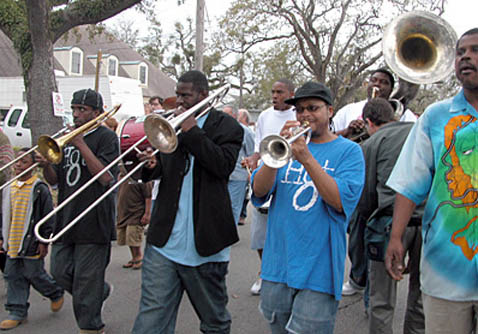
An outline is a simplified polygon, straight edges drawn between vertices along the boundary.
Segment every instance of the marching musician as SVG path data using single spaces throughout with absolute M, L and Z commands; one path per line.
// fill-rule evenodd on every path
M 139 311 L 132 332 L 136 334 L 174 333 L 179 305 L 185 290 L 201 322 L 200 327 L 202 333 L 230 333 L 231 317 L 226 307 L 228 299 L 226 280 L 231 245 L 239 240 L 232 212 L 227 186 L 229 176 L 234 169 L 243 138 L 243 130 L 236 120 L 225 113 L 212 109 L 198 120 L 192 115 L 181 124 L 181 132 L 178 136 L 179 147 L 172 153 L 152 156 L 152 149 L 148 149 L 139 159 L 148 160 L 142 176 L 142 180 L 160 179 L 157 201 L 154 205 L 143 258 L 141 296 Z M 176 89 L 178 112 L 189 109 L 207 97 L 209 90 L 207 78 L 200 71 L 188 71 L 179 78 Z
M 477 147 L 478 127 L 478 27 L 464 33 L 456 43 L 455 62 L 455 74 L 462 87 L 461 91 L 453 97 L 431 105 L 425 111 L 412 129 L 401 151 L 400 155 L 388 180 L 387 185 L 397 192 L 393 216 L 392 230 L 385 260 L 387 270 L 394 279 L 399 280 L 403 278 L 405 267 L 403 262 L 405 250 L 402 239 L 415 207 L 427 198 L 422 224 L 423 237 L 420 270 L 420 278 L 425 318 L 425 333 L 461 334 L 477 332 L 478 292 L 477 246 L 478 236 L 477 218 L 478 157 Z
M 305 327 L 307 333 L 333 333 L 335 318 L 341 296 L 346 252 L 346 235 L 347 223 L 359 199 L 364 183 L 364 159 L 359 145 L 331 132 L 329 126 L 333 112 L 331 90 L 321 83 L 308 82 L 297 90 L 294 98 L 284 101 L 296 107 L 297 121 L 287 121 L 281 131 L 281 136 L 289 136 L 291 129 L 307 121 L 312 130 L 309 144 L 303 136 L 291 143 L 294 159 L 279 170 L 263 165 L 254 172 L 252 183 L 253 193 L 252 200 L 254 205 L 260 206 L 272 196 L 267 223 L 267 234 L 262 263 L 262 283 L 260 308 L 265 318 L 269 321 L 272 333 L 303 333 Z
M 51 265 L 51 272 L 56 281 L 72 295 L 74 315 L 81 333 L 104 333 L 104 325 L 101 315 L 102 304 L 111 292 L 112 286 L 105 282 L 105 271 L 110 259 L 111 240 L 114 235 L 115 221 L 114 195 L 112 193 L 68 231 L 52 246 Z M 74 137 L 64 149 L 62 161 L 57 165 L 53 165 L 41 156 L 37 158 L 43 170 L 43 175 L 49 184 L 58 186 L 58 202 L 60 203 L 86 183 L 119 155 L 119 142 L 116 134 L 103 125 L 86 133 Z M 102 195 L 117 178 L 118 170 L 116 165 L 105 173 L 57 214 L 57 232 L 70 222 Z M 100 94 L 91 89 L 85 89 L 74 92 L 71 104 L 75 129 L 98 116 L 103 110 L 103 101 Z
M 373 92 L 374 88 L 377 92 L 375 96 L 387 100 L 389 99 L 395 84 L 395 80 L 393 74 L 385 68 L 380 68 L 372 72 L 367 85 L 367 99 L 354 103 L 349 104 L 340 109 L 334 116 L 332 123 L 337 135 L 341 135 L 348 138 L 365 129 L 365 121 L 361 118 L 365 104 L 374 96 Z M 365 224 L 367 217 L 363 217 L 356 212 L 352 217 L 349 229 L 349 244 L 348 253 L 351 263 L 351 268 L 348 281 L 343 285 L 343 296 L 349 296 L 364 290 L 367 282 L 367 259 L 364 247 L 364 236 Z M 403 122 L 416 122 L 417 117 L 407 108 L 400 119 Z M 364 301 L 365 307 L 368 308 L 368 296 L 364 296 Z

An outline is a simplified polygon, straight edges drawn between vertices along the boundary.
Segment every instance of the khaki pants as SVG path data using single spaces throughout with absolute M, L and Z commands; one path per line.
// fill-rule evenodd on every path
M 369 334 L 389 334 L 393 333 L 393 319 L 396 300 L 397 286 L 398 282 L 392 279 L 387 273 L 383 262 L 369 261 L 369 305 L 370 309 L 369 324 Z M 419 273 L 421 246 L 421 228 L 412 226 L 406 228 L 402 241 L 410 260 L 408 266 L 410 274 L 409 281 L 409 287 L 403 333 L 406 334 L 423 334 L 425 331 L 425 323 L 420 288 Z
M 478 311 L 478 301 L 467 301 L 463 302 L 446 300 L 423 294 L 423 303 L 425 312 L 426 334 L 470 334 L 474 329 L 474 333 L 478 333 L 478 328 L 476 323 L 476 319 Z

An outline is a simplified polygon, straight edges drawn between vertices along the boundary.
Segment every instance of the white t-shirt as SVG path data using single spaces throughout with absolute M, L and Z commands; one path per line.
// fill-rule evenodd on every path
M 333 119 L 333 128 L 335 132 L 343 130 L 347 128 L 352 121 L 358 119 L 362 119 L 363 109 L 368 100 L 363 100 L 358 102 L 349 104 L 340 109 L 336 114 Z M 417 122 L 417 117 L 410 109 L 406 109 L 400 118 L 400 122 Z
M 272 107 L 271 107 L 261 112 L 256 123 L 255 140 L 255 147 L 254 152 L 259 152 L 260 143 L 262 139 L 269 135 L 274 134 L 279 134 L 282 128 L 286 121 L 291 120 L 296 120 L 296 114 L 294 106 L 287 110 L 282 111 L 280 110 L 276 110 Z

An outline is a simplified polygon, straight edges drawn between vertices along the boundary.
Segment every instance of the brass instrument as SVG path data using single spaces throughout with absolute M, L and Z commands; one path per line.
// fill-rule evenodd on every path
M 83 134 L 93 130 L 100 126 L 105 119 L 112 117 L 119 109 L 122 105 L 118 105 L 108 112 L 104 112 L 95 118 L 84 124 L 78 128 L 63 136 L 57 139 L 55 139 L 47 135 L 43 135 L 39 137 L 38 144 L 38 150 L 44 158 L 48 160 L 50 163 L 57 164 L 61 162 L 63 155 L 63 149 L 72 139 L 81 134 Z
M 292 153 L 291 144 L 300 137 L 308 132 L 307 143 L 310 139 L 311 133 L 311 129 L 308 122 L 304 122 L 302 125 L 292 129 L 292 136 L 289 138 L 285 138 L 279 135 L 270 135 L 265 137 L 260 143 L 259 152 L 261 158 L 264 164 L 272 168 L 280 168 L 286 165 L 292 157 Z
M 392 21 L 386 28 L 382 40 L 382 49 L 385 61 L 392 71 L 399 77 L 411 83 L 422 84 L 433 83 L 444 79 L 449 76 L 454 67 L 455 44 L 457 39 L 456 33 L 447 21 L 436 15 L 428 12 L 420 11 L 413 11 L 401 15 Z
M 85 210 L 55 235 L 52 235 L 47 238 L 41 236 L 40 231 L 41 226 L 60 210 L 62 209 L 82 192 L 86 190 L 89 186 L 116 165 L 121 162 L 124 157 L 133 152 L 133 150 L 138 150 L 139 145 L 149 138 L 145 135 L 121 154 L 114 160 L 95 175 L 91 179 L 58 205 L 56 208 L 43 218 L 35 225 L 34 230 L 35 235 L 41 242 L 46 243 L 55 242 L 77 223 L 81 219 L 93 209 L 104 199 L 115 190 L 123 183 L 129 180 L 132 175 L 134 174 L 148 162 L 146 160 L 138 164 L 97 199 Z M 219 102 L 218 96 L 224 93 L 224 88 L 228 90 L 230 86 L 228 84 L 218 92 L 208 97 L 183 113 L 188 115 L 186 118 L 194 114 L 204 106 L 211 103 L 206 109 L 196 116 L 196 120 L 201 117 Z M 176 121 L 177 117 L 170 117 L 166 119 L 162 118 L 170 126 L 172 124 L 181 125 Z M 170 144 L 174 144 L 174 140 L 178 138 L 167 138 Z M 153 156 L 161 150 L 157 149 L 153 152 Z M 157 129 L 157 136 L 160 136 L 159 131 L 165 128 Z M 101 124 L 101 120 L 96 121 Z M 171 148 L 171 145 L 166 146 Z
M 35 145 L 35 146 L 24 152 L 20 155 L 5 165 L 0 168 L 0 172 L 1 172 L 15 164 L 19 160 L 37 150 L 38 146 L 39 145 Z M 4 184 L 0 186 L 0 191 L 1 191 L 16 180 L 20 178 L 27 173 L 35 168 L 39 165 L 38 163 L 34 163 L 33 165 L 28 168 L 18 175 L 17 175 L 4 183 Z M 51 138 L 55 138 L 62 134 L 69 129 L 65 127 L 57 132 L 51 136 Z
M 434 83 L 442 80 L 449 76 L 454 67 L 455 46 L 457 38 L 455 31 L 444 19 L 432 13 L 421 11 L 412 11 L 399 16 L 386 27 L 382 40 L 382 50 L 385 61 L 389 67 L 399 78 L 401 82 L 400 87 L 394 92 L 389 100 L 398 118 L 405 112 L 403 100 L 406 100 L 405 106 L 416 95 L 418 87 L 415 85 Z M 363 132 L 349 139 L 360 142 L 367 137 Z M 401 86 L 407 86 L 403 90 Z
M 181 131 L 180 127 L 183 122 L 192 115 L 194 115 L 208 104 L 212 104 L 195 117 L 197 119 L 201 117 L 211 110 L 214 105 L 224 98 L 231 86 L 229 84 L 220 88 L 216 92 L 186 111 L 176 116 L 167 119 L 158 114 L 151 114 L 147 116 L 144 122 L 144 130 L 149 142 L 162 153 L 169 153 L 174 152 L 177 147 L 178 143 L 177 137 Z

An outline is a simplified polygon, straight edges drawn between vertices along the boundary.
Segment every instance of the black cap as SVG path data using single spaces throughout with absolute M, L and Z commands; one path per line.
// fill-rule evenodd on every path
M 85 89 L 74 92 L 71 104 L 86 105 L 98 110 L 103 111 L 103 100 L 101 95 L 95 91 L 91 89 Z
M 324 84 L 316 82 L 308 82 L 304 84 L 304 85 L 297 89 L 293 98 L 285 100 L 284 102 L 291 105 L 295 105 L 299 99 L 308 98 L 317 98 L 322 100 L 328 104 L 328 105 L 332 105 L 332 99 L 333 101 L 332 95 L 330 89 L 325 86 Z

